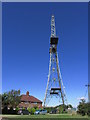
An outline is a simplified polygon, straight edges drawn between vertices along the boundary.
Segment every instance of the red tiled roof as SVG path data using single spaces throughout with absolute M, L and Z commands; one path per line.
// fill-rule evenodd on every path
M 32 102 L 42 103 L 43 102 L 33 96 L 27 95 L 22 95 L 21 97 L 21 101 L 25 101 Z

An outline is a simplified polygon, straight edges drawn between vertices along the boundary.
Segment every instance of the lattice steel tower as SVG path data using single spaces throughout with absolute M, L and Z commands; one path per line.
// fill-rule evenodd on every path
M 66 98 L 65 92 L 63 84 L 60 70 L 59 65 L 58 58 L 57 47 L 58 41 L 58 37 L 56 37 L 55 24 L 54 14 L 53 16 L 52 14 L 51 23 L 51 30 L 50 45 L 50 49 L 49 54 L 50 52 L 50 58 L 49 69 L 48 80 L 45 94 L 44 103 L 44 107 L 48 106 L 48 105 L 53 97 L 54 97 L 55 102 L 54 102 L 57 106 L 57 104 L 60 100 L 62 100 L 62 104 L 65 104 Z M 59 101 L 57 101 L 58 99 Z

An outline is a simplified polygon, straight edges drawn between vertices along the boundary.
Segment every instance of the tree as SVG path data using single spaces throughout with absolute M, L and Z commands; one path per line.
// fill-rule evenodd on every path
M 86 111 L 86 113 L 89 117 L 90 115 L 90 103 L 86 103 L 85 105 Z
M 77 112 L 82 115 L 88 114 L 86 115 L 90 116 L 90 103 L 85 103 L 85 101 L 86 100 L 82 99 L 79 104 L 78 107 L 78 111 Z
M 20 102 L 20 90 L 16 91 L 18 90 L 11 90 L 11 91 L 3 93 L 2 96 L 2 104 L 3 110 L 6 106 L 7 108 L 9 107 L 12 108 L 10 107 L 15 108 L 17 107 L 17 106 Z
M 68 103 L 67 108 L 73 108 L 71 104 L 69 104 Z

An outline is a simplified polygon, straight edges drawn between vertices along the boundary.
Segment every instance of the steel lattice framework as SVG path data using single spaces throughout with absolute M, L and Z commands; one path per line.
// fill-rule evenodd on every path
M 51 37 L 50 37 L 50 50 L 49 53 L 50 53 L 50 62 L 49 62 L 49 74 L 48 74 L 48 82 L 47 82 L 47 87 L 46 87 L 45 98 L 44 98 L 44 106 L 46 107 L 46 106 L 48 106 L 49 103 L 50 101 L 53 97 L 56 97 L 56 100 L 55 100 L 57 104 L 57 101 L 56 100 L 59 100 L 60 99 L 60 100 L 62 100 L 62 103 L 65 104 L 65 101 L 67 101 L 67 99 L 66 99 L 66 94 L 65 94 L 64 86 L 63 86 L 62 77 L 61 77 L 60 67 L 59 68 L 58 53 L 57 52 L 58 37 L 56 37 L 56 31 L 55 31 L 55 18 L 54 18 L 54 15 L 53 14 L 51 19 Z M 59 98 L 59 99 L 58 98 Z

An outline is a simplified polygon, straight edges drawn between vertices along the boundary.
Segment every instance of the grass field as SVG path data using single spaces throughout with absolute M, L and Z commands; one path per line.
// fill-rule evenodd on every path
M 52 114 L 54 115 L 48 114 L 50 115 L 2 115 L 2 120 L 34 120 L 32 119 L 36 120 L 40 120 L 38 119 L 43 120 L 41 119 L 48 120 L 90 120 L 90 118 L 87 116 L 73 115 L 68 114 L 70 115 L 67 114 L 60 114 L 56 115 L 58 114 Z

